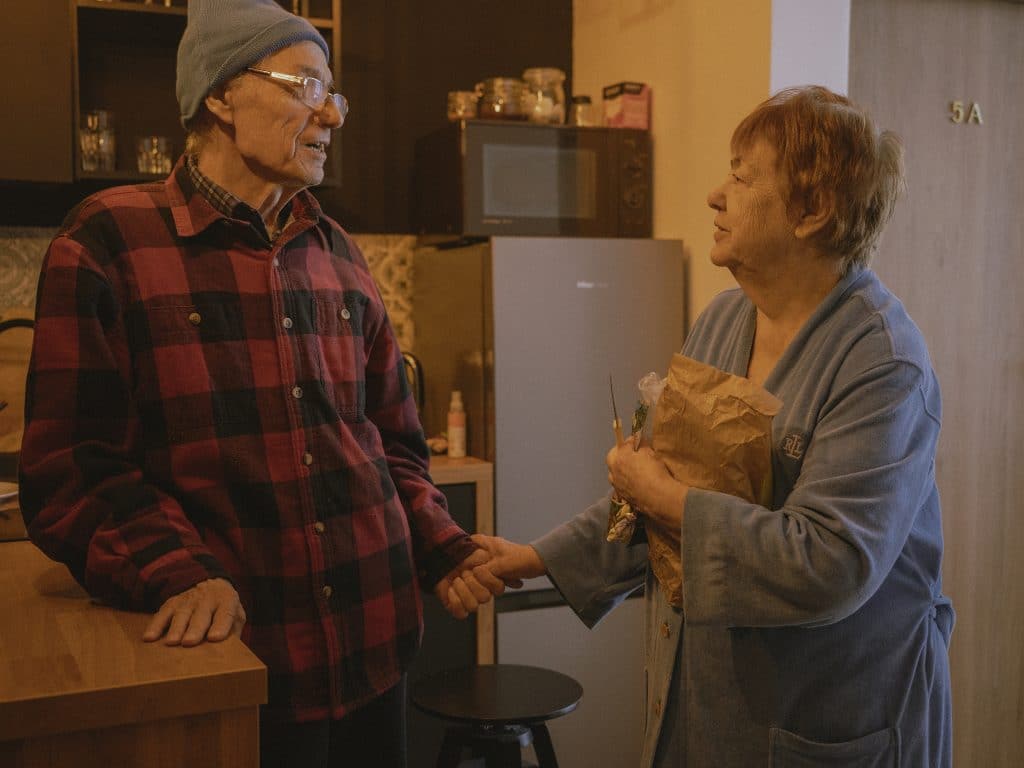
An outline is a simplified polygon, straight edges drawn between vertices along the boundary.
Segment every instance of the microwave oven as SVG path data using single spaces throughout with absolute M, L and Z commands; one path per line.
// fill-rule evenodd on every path
M 643 238 L 652 236 L 652 146 L 649 132 L 635 129 L 551 125 L 505 120 L 467 120 L 454 122 L 416 142 L 414 165 L 413 218 L 418 234 L 466 236 L 558 236 Z

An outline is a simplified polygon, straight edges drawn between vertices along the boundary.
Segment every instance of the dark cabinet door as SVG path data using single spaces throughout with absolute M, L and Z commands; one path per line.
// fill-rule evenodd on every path
M 0 103 L 4 111 L 4 126 L 0 140 L 0 179 L 49 182 L 70 182 L 73 176 L 73 126 L 71 21 L 69 0 L 19 0 L 4 3 L 3 42 L 0 47 Z
M 464 620 L 456 620 L 447 613 L 433 594 L 424 594 L 424 636 L 421 650 L 408 676 L 410 686 L 421 677 L 447 669 L 476 663 L 476 621 L 473 615 Z M 434 768 L 441 744 L 445 726 L 444 722 L 421 713 L 409 702 L 408 735 L 409 768 Z M 475 531 L 475 486 L 472 482 L 439 486 L 447 497 L 451 516 L 467 532 Z

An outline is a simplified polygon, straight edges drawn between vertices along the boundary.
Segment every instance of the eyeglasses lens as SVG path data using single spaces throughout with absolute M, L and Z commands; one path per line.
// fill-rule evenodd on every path
M 313 78 L 307 78 L 303 95 L 305 103 L 315 110 L 326 106 L 327 99 L 332 100 L 343 121 L 350 109 L 347 100 L 342 94 L 335 92 L 325 93 L 326 89 L 320 80 Z

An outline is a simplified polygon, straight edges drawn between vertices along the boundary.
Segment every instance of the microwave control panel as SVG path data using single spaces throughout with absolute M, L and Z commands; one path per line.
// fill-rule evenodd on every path
M 652 177 L 651 138 L 649 132 L 629 129 L 616 129 L 609 135 L 618 137 L 618 176 L 619 192 L 618 199 L 619 237 L 650 237 L 652 233 L 652 208 L 653 202 Z

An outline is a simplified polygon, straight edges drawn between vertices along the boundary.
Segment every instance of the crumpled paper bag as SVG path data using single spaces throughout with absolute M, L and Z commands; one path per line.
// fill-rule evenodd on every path
M 695 488 L 719 491 L 767 506 L 772 500 L 771 420 L 782 407 L 782 402 L 766 390 L 745 378 L 730 374 L 677 353 L 672 359 L 665 387 L 656 404 L 652 433 L 652 447 L 677 480 Z M 682 569 L 679 530 L 669 531 L 649 523 L 646 528 L 651 566 L 668 602 L 675 607 L 682 607 Z

